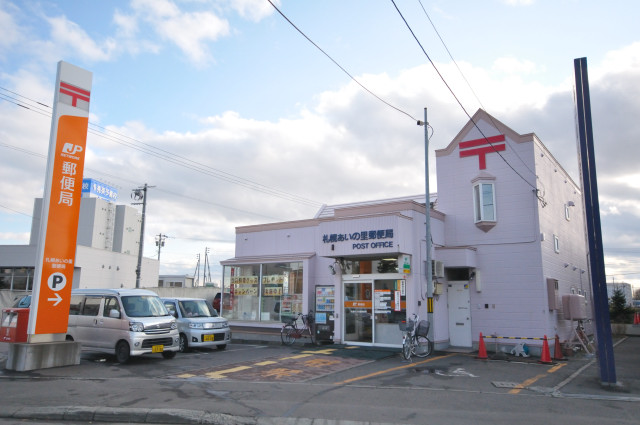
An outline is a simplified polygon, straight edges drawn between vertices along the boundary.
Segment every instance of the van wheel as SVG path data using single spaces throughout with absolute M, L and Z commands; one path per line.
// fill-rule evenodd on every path
M 162 354 L 163 358 L 168 359 L 172 359 L 176 356 L 177 352 L 175 351 L 163 351 Z
M 125 363 L 129 360 L 130 356 L 130 348 L 128 343 L 124 341 L 120 341 L 116 346 L 115 352 L 117 361 L 119 363 Z
M 66 335 L 66 336 L 65 340 L 68 341 L 74 341 L 73 337 L 70 335 Z
M 179 344 L 179 351 L 185 353 L 183 352 L 187 352 L 189 350 L 188 345 L 188 341 L 186 335 L 181 333 L 180 335 Z
M 217 349 L 220 350 L 225 350 L 227 346 L 226 344 L 221 344 L 223 345 L 217 345 Z

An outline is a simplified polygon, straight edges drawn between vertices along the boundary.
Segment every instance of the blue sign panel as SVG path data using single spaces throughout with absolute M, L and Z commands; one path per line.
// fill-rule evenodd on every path
M 108 185 L 93 179 L 83 179 L 82 188 L 82 197 L 88 197 L 95 196 L 110 202 L 116 202 L 118 193 L 116 189 Z

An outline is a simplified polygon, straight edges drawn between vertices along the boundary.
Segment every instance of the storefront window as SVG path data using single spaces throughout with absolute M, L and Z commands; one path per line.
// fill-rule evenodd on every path
M 222 315 L 230 319 L 253 321 L 259 320 L 259 313 L 260 283 L 259 279 L 260 275 L 260 264 L 225 267 L 225 272 L 224 293 L 222 305 Z
M 307 313 L 302 311 L 303 266 L 301 262 L 287 263 L 263 264 L 262 289 L 262 321 L 281 321 L 282 315 L 286 316 L 290 316 L 296 313 Z
M 0 289 L 15 290 L 31 290 L 33 286 L 33 280 L 34 268 L 4 268 L 0 270 Z
M 283 315 L 291 315 L 302 311 L 303 277 L 303 262 L 286 262 L 284 263 L 277 263 L 225 266 L 222 302 L 222 316 L 232 320 L 255 321 L 269 322 L 274 321 L 280 322 Z

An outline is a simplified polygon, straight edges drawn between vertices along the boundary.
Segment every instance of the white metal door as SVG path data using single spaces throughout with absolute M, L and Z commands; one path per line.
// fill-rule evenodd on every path
M 463 281 L 461 282 L 449 282 L 448 287 L 449 334 L 450 336 L 450 345 L 457 347 L 471 347 L 472 343 L 470 311 L 469 281 Z

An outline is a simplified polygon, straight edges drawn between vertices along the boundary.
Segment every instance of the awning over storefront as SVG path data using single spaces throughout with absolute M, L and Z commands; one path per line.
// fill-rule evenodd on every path
M 447 268 L 463 267 L 476 268 L 477 264 L 476 255 L 477 249 L 473 247 L 437 247 L 435 250 L 435 260 L 444 262 L 444 267 Z

